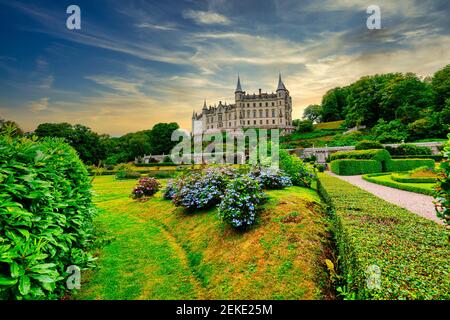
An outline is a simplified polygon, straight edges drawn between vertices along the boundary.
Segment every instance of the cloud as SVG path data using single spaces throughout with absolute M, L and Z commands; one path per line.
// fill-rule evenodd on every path
M 183 12 L 183 16 L 184 18 L 193 20 L 193 21 L 198 24 L 213 25 L 211 24 L 227 25 L 231 23 L 231 22 L 226 16 L 213 12 L 207 11 L 203 11 L 187 10 Z
M 173 25 L 162 25 L 147 23 L 139 23 L 141 24 L 136 24 L 136 27 L 146 29 L 151 29 L 165 31 L 171 31 L 178 30 L 178 28 Z
M 48 109 L 49 102 L 49 98 L 48 97 L 35 101 L 31 102 L 30 106 L 29 107 L 31 111 L 36 113 L 39 112 L 44 111 Z

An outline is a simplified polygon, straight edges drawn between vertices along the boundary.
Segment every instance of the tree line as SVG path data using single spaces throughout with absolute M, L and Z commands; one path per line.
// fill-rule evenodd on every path
M 38 138 L 51 137 L 63 138 L 68 143 L 76 150 L 84 163 L 90 165 L 102 163 L 108 165 L 112 165 L 132 161 L 137 157 L 150 154 L 156 155 L 165 154 L 169 154 L 177 142 L 171 140 L 172 132 L 180 128 L 177 123 L 158 123 L 151 129 L 126 134 L 120 137 L 112 137 L 108 135 L 96 133 L 86 126 L 78 124 L 74 125 L 67 123 L 45 123 L 38 125 L 34 132 L 24 133 L 18 124 L 12 121 L 7 121 L 0 119 L 0 134 L 7 134 L 10 136 L 37 136 Z
M 347 86 L 334 88 L 328 91 L 323 97 L 320 105 L 310 105 L 304 111 L 303 118 L 313 122 L 324 122 L 344 120 L 344 125 L 348 128 L 361 125 L 380 131 L 394 131 L 406 139 L 414 140 L 426 138 L 444 138 L 449 130 L 450 118 L 450 65 L 447 65 L 432 76 L 421 79 L 414 73 L 391 73 L 366 76 Z

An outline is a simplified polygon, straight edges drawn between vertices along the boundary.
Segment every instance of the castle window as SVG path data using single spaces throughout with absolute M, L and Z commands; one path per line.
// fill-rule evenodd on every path
M 231 127 L 231 122 L 229 122 L 229 127 Z
M 263 122 L 261 119 L 260 122 L 261 126 Z
M 247 107 L 250 107 L 250 103 L 247 103 Z
M 272 117 L 275 117 L 275 109 L 272 109 Z
M 266 110 L 265 114 L 266 112 L 266 117 L 269 117 L 269 111 L 267 108 Z
M 260 108 L 262 105 L 262 103 L 259 103 Z
M 272 102 L 272 106 L 275 106 L 275 104 L 276 103 Z
M 265 103 L 266 107 L 268 106 L 268 102 Z
M 259 110 L 259 117 L 261 117 L 262 119 L 263 115 L 263 110 Z
M 269 120 L 266 120 L 266 124 L 269 124 Z
M 256 118 L 257 117 L 257 113 L 255 109 L 253 112 L 253 118 Z
M 281 103 L 283 102 L 279 101 L 279 105 L 283 104 Z
M 275 120 L 274 119 L 272 120 L 273 124 L 275 124 Z
M 256 125 L 256 120 L 254 120 L 254 125 Z
M 247 118 L 250 118 L 250 111 L 248 109 L 247 114 Z
M 253 107 L 256 107 L 256 103 L 253 103 Z
M 248 125 L 250 125 L 250 121 L 248 119 Z

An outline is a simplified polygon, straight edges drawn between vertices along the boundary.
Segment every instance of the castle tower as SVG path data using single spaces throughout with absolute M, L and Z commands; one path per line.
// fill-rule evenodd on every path
M 244 90 L 243 92 L 240 81 L 240 77 L 238 76 L 237 86 L 235 92 L 235 101 L 237 102 L 241 100 L 242 100 L 244 94 Z

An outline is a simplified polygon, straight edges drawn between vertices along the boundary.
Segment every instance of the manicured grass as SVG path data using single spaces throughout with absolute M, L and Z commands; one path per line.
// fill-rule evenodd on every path
M 419 193 L 427 195 L 433 195 L 433 190 L 435 183 L 415 183 L 407 182 L 409 183 L 399 182 L 392 179 L 391 173 L 387 173 L 381 175 L 373 174 L 363 175 L 363 179 L 370 182 L 375 183 L 386 186 L 403 190 L 408 191 Z
M 363 190 L 337 178 L 319 172 L 319 179 L 318 190 L 329 205 L 334 219 L 336 243 L 339 255 L 339 268 L 347 282 L 347 292 L 355 293 L 357 299 L 450 299 L 450 283 L 448 258 L 450 253 L 445 227 L 385 201 Z M 367 285 L 367 268 L 374 265 L 379 266 L 381 281 L 379 289 L 369 289 Z
M 319 123 L 314 126 L 316 130 L 317 129 L 319 130 L 326 129 L 339 129 L 340 125 L 345 121 L 341 120 L 340 121 L 336 121 L 330 122 Z
M 176 207 L 169 201 L 163 199 L 161 191 L 146 202 L 134 201 L 128 196 L 136 181 L 116 181 L 111 176 L 101 176 L 94 179 L 95 202 L 100 211 L 95 223 L 112 241 L 97 252 L 99 268 L 84 275 L 81 291 L 75 295 L 75 299 L 292 299 L 317 299 L 328 298 L 328 283 L 324 261 L 328 257 L 328 225 L 318 196 L 314 190 L 298 187 L 269 191 L 269 200 L 256 225 L 245 233 L 234 231 L 218 219 L 216 209 L 189 214 Z

